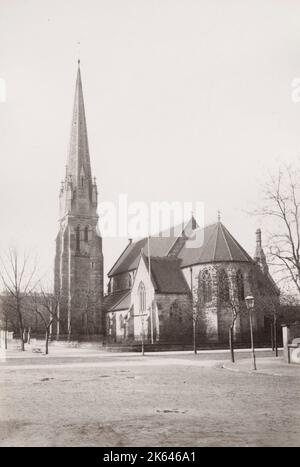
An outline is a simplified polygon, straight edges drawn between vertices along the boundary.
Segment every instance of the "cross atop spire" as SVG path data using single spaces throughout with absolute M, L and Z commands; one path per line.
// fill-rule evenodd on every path
M 217 212 L 217 217 L 219 223 L 221 220 L 221 213 L 219 209 Z
M 89 150 L 85 112 L 80 66 L 80 59 L 78 59 L 78 66 L 74 100 L 70 142 L 67 169 L 68 176 L 71 175 L 74 188 L 82 185 L 83 180 L 91 186 L 92 179 L 91 174 Z

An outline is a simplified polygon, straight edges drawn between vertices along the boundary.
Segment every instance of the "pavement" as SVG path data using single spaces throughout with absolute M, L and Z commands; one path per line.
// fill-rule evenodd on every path
M 285 362 L 282 356 L 277 357 L 274 356 L 270 357 L 266 357 L 262 359 L 256 359 L 256 365 L 257 369 L 255 370 L 252 369 L 252 359 L 250 358 L 237 360 L 235 363 L 229 362 L 225 362 L 222 364 L 222 368 L 231 371 L 254 374 L 260 374 L 276 376 L 295 377 L 300 378 L 300 365 L 296 364 L 289 364 Z
M 37 369 L 42 369 L 46 366 L 50 368 L 90 368 L 118 366 L 122 360 L 126 366 L 141 366 L 182 365 L 186 365 L 206 367 L 218 367 L 229 371 L 253 374 L 262 374 L 275 376 L 300 377 L 300 365 L 286 363 L 283 358 L 283 352 L 280 348 L 277 359 L 271 349 L 266 348 L 256 349 L 256 362 L 257 370 L 252 370 L 251 349 L 235 349 L 235 363 L 230 362 L 230 350 L 199 350 L 196 356 L 192 351 L 148 352 L 144 357 L 138 352 L 119 352 L 113 353 L 102 350 L 89 349 L 61 347 L 52 346 L 48 355 L 34 352 L 35 346 L 27 345 L 24 353 L 15 347 L 7 350 L 0 349 L 0 370 Z
M 140 446 L 200 446 L 299 446 L 300 432 L 300 403 L 297 390 L 299 384 L 300 366 L 285 364 L 281 353 L 277 359 L 271 350 L 256 349 L 257 371 L 251 371 L 251 353 L 249 349 L 235 352 L 236 364 L 230 363 L 230 351 L 200 351 L 196 356 L 191 352 L 148 353 L 144 356 L 139 353 L 119 354 L 89 349 L 50 349 L 49 356 L 33 353 L 28 346 L 26 352 L 10 349 L 0 365 L 0 446 L 101 446 L 105 447 Z

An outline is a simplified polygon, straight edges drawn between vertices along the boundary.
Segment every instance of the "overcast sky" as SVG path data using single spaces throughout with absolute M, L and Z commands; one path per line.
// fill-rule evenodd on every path
M 93 174 L 97 177 L 100 201 L 117 201 L 119 193 L 127 193 L 130 201 L 201 201 L 205 205 L 205 223 L 215 222 L 220 208 L 223 223 L 252 256 L 255 245 L 255 230 L 261 222 L 245 213 L 261 203 L 261 187 L 268 172 L 276 171 L 280 161 L 294 161 L 300 152 L 300 105 L 291 100 L 291 83 L 294 78 L 300 77 L 300 0 L 266 0 L 252 1 L 227 0 L 0 0 L 0 77 L 6 81 L 6 102 L 0 104 L 0 151 L 1 163 L 0 208 L 1 217 L 0 250 L 4 250 L 13 242 L 38 254 L 43 271 L 52 274 L 56 235 L 58 231 L 58 194 L 66 162 L 78 56 L 77 42 L 81 41 L 80 52 L 82 76 Z M 124 239 L 104 239 L 105 271 L 109 269 L 127 243 Z

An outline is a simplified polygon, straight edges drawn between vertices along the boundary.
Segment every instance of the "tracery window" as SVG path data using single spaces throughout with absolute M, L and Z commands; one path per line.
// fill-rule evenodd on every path
M 146 290 L 143 282 L 142 281 L 139 285 L 138 289 L 139 303 L 139 310 L 140 314 L 143 314 L 146 310 Z
M 229 286 L 229 282 L 227 273 L 222 269 L 219 273 L 218 282 L 219 294 L 219 298 L 221 302 L 225 303 L 229 302 L 230 297 Z
M 201 281 L 203 301 L 205 303 L 211 302 L 212 298 L 212 282 L 210 273 L 206 270 L 202 273 Z
M 240 301 L 244 301 L 245 297 L 244 282 L 244 280 L 242 272 L 239 269 L 236 276 L 237 290 L 238 300 Z

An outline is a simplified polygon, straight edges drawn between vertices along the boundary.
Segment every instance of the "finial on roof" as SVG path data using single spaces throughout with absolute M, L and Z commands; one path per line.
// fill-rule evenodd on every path
M 80 67 L 80 45 L 81 45 L 80 41 L 77 42 L 78 50 L 78 58 L 77 63 L 78 61 L 78 67 Z
M 218 216 L 217 217 L 219 223 L 221 220 L 221 213 L 219 209 L 218 211 Z

